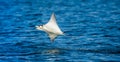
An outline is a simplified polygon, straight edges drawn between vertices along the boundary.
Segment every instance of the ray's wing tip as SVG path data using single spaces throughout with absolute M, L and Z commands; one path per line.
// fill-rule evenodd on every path
M 55 12 L 52 12 L 52 15 L 55 16 Z
M 55 12 L 52 12 L 52 14 L 55 14 Z

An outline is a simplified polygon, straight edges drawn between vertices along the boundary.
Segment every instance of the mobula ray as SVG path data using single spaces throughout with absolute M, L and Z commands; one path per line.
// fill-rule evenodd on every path
M 56 21 L 56 18 L 54 13 L 52 13 L 51 17 L 49 21 L 49 22 L 44 25 L 38 26 L 36 26 L 36 29 L 44 31 L 48 34 L 51 40 L 51 41 L 55 41 L 53 40 L 59 35 L 65 35 L 63 33 L 59 27 Z

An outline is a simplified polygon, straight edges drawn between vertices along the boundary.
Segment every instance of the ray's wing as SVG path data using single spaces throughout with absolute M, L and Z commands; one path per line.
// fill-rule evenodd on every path
M 55 14 L 53 12 L 51 16 L 51 17 L 48 23 L 44 25 L 47 27 L 52 28 L 52 29 L 57 31 L 61 33 L 62 33 L 62 32 L 56 22 Z
M 49 33 L 48 34 L 49 36 L 51 41 L 55 41 L 54 40 L 57 36 L 57 34 Z
M 53 26 L 53 24 L 58 27 L 57 23 L 56 22 L 56 18 L 54 13 L 53 12 L 49 21 L 46 25 L 48 25 L 48 26 L 52 24 Z

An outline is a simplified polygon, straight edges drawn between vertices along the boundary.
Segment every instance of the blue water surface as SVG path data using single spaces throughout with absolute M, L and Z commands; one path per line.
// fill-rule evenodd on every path
M 108 62 L 112 61 L 116 62 L 120 62 L 120 0 L 0 0 L 0 62 L 104 62 Z M 61 29 L 66 35 L 57 37 L 54 42 L 51 42 L 48 36 L 45 32 L 37 30 L 35 27 L 37 25 L 41 25 L 47 23 L 50 17 L 53 12 L 56 14 L 57 23 Z

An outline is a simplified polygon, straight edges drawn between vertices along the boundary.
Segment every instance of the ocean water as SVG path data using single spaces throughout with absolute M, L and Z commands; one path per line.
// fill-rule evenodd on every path
M 120 62 L 120 0 L 0 0 L 0 62 Z M 39 25 L 45 24 L 47 23 L 53 11 L 56 15 L 57 22 L 61 29 L 66 35 L 64 36 L 58 36 L 55 40 L 54 42 L 51 42 L 48 36 L 45 32 L 37 30 L 34 26 Z

